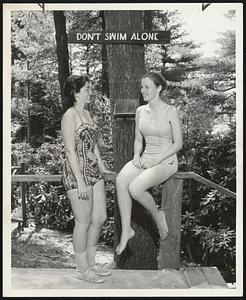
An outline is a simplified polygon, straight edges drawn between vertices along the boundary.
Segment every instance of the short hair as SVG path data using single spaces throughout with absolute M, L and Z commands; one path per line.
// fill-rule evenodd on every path
M 64 111 L 73 106 L 76 101 L 75 96 L 75 94 L 79 92 L 82 87 L 87 83 L 85 82 L 90 82 L 90 77 L 89 79 L 88 75 L 80 75 L 82 76 L 76 75 L 71 75 L 65 80 L 64 85 L 64 90 L 65 102 L 65 106 Z

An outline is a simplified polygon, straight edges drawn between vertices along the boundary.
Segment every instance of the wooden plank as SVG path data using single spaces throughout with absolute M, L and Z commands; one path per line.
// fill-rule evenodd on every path
M 177 172 L 174 176 L 174 178 L 179 179 L 187 179 L 192 178 L 192 177 L 194 173 L 192 172 Z
M 12 175 L 11 177 L 11 181 L 14 182 L 60 182 L 61 180 L 62 175 Z M 116 173 L 114 172 L 111 174 L 103 174 L 103 176 L 105 180 L 114 181 L 116 177 Z
M 21 185 L 21 193 L 22 207 L 22 211 L 23 223 L 23 227 L 28 227 L 27 223 L 27 219 L 26 202 L 26 182 L 22 182 Z
M 73 289 L 77 289 L 81 290 L 86 289 L 108 289 L 112 292 L 112 289 L 120 289 L 124 290 L 129 289 L 148 289 L 158 291 L 158 289 L 162 297 L 165 289 L 184 289 L 188 290 L 189 287 L 183 275 L 183 272 L 167 269 L 159 271 L 149 270 L 137 270 L 115 269 L 111 269 L 113 275 L 105 278 L 105 282 L 101 284 L 95 284 L 82 280 L 78 280 L 74 277 L 75 269 L 61 269 L 41 268 L 35 267 L 37 268 L 12 268 L 12 289 L 62 289 L 66 295 L 66 290 Z
M 68 31 L 68 43 L 96 44 L 166 44 L 170 43 L 170 30 L 164 31 L 144 31 L 139 32 L 119 31 L 115 30 L 107 31 L 84 31 L 78 30 L 80 31 Z
M 199 182 L 203 183 L 205 185 L 213 188 L 219 191 L 223 194 L 225 194 L 235 199 L 237 194 L 233 192 L 223 187 L 222 187 L 215 183 L 193 172 L 177 172 L 174 176 L 175 179 L 187 179 L 192 178 Z M 11 177 L 11 181 L 14 182 L 38 182 L 42 181 L 51 182 L 57 182 L 61 181 L 61 175 L 12 175 Z M 107 180 L 114 181 L 117 174 L 115 172 L 112 174 L 103 174 L 104 179 Z
M 11 177 L 11 181 L 14 182 L 50 182 L 48 181 L 54 182 L 61 181 L 61 175 L 12 175 Z
M 219 289 L 217 288 L 227 289 L 228 287 L 222 276 L 217 268 L 218 267 L 201 267 L 200 269 L 203 273 L 207 280 L 209 284 L 212 289 Z
M 193 173 L 192 178 L 199 182 L 203 183 L 205 185 L 213 188 L 221 192 L 222 193 L 227 195 L 235 199 L 236 197 L 236 193 L 233 192 L 207 179 L 197 174 L 192 172 Z
M 172 177 L 164 183 L 162 191 L 162 208 L 166 214 L 166 218 L 169 229 L 169 233 L 168 238 L 160 243 L 160 250 L 159 254 L 160 256 L 159 261 L 160 269 L 167 268 L 174 268 L 179 269 L 180 263 L 180 253 L 181 231 L 181 211 L 183 188 L 183 180 Z
M 198 289 L 205 288 L 209 289 L 211 288 L 204 274 L 200 269 L 200 268 L 191 267 L 184 269 L 184 275 L 188 284 L 191 289 Z
M 11 181 L 14 182 L 59 182 L 61 181 L 61 176 L 63 176 L 59 174 L 57 175 L 28 175 L 24 174 L 26 175 L 12 175 L 11 177 Z M 193 172 L 179 172 L 174 175 L 174 178 L 181 179 L 191 178 L 192 174 L 191 173 Z M 111 173 L 113 174 L 103 174 L 103 176 L 105 180 L 114 181 L 116 177 L 117 173 L 115 172 Z

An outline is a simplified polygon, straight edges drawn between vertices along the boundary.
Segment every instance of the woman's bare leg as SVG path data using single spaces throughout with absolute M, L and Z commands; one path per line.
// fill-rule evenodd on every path
M 156 204 L 151 194 L 147 190 L 151 187 L 155 186 L 163 182 L 173 175 L 174 175 L 176 171 L 176 165 L 170 166 L 167 164 L 160 164 L 153 167 L 146 169 L 133 180 L 129 186 L 129 192 L 132 198 L 136 200 L 146 208 L 151 214 L 159 230 L 162 239 L 166 238 L 168 233 L 168 227 L 166 221 L 165 215 L 163 212 L 159 212 L 157 208 Z
M 96 245 L 97 246 L 102 226 L 104 223 L 107 217 L 106 210 L 106 202 L 105 191 L 104 180 L 99 180 L 93 187 L 93 206 L 91 222 L 88 230 L 87 241 L 87 254 L 88 262 L 90 266 L 93 266 L 95 263 Z
M 123 168 L 118 175 L 116 179 L 117 197 L 118 204 L 121 217 L 121 221 L 122 229 L 121 235 L 120 242 L 116 249 L 116 252 L 119 256 L 123 252 L 129 239 L 134 236 L 134 232 L 130 225 L 131 217 L 132 204 L 132 200 L 128 189 L 130 183 L 144 170 L 138 168 L 133 165 L 130 160 Z
M 85 251 L 87 246 L 87 234 L 90 222 L 91 222 L 92 204 L 92 197 L 89 197 L 89 200 L 82 200 L 78 198 L 78 193 L 77 189 L 68 190 L 67 194 L 70 201 L 74 217 L 75 217 L 75 224 L 73 232 L 73 244 L 76 263 L 78 270 L 82 270 L 88 266 L 87 262 L 86 253 Z

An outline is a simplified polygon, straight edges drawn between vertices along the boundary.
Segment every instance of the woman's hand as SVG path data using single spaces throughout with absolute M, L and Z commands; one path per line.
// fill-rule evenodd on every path
M 79 181 L 78 184 L 78 198 L 82 200 L 87 200 L 88 202 L 89 198 L 89 192 L 90 192 L 88 187 L 85 183 L 84 181 Z
M 138 168 L 142 168 L 141 158 L 140 155 L 136 154 L 135 154 L 132 162 L 134 166 L 136 166 Z
M 141 159 L 141 162 L 142 168 L 147 169 L 152 167 L 160 163 L 160 159 Z

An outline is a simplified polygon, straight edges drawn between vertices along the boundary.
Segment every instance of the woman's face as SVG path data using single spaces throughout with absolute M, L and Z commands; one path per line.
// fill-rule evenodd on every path
M 161 86 L 157 87 L 156 86 L 152 80 L 150 78 L 146 77 L 147 78 L 143 78 L 141 82 L 141 93 L 143 97 L 144 101 L 150 101 L 155 98 L 158 97 L 161 90 Z
M 153 80 L 147 77 L 145 78 L 143 78 L 141 82 L 141 93 L 143 97 L 144 101 L 152 101 L 150 100 L 154 99 L 159 96 L 161 90 L 161 86 L 157 87 L 156 86 L 153 81 Z
M 90 102 L 90 98 L 91 90 L 90 84 L 87 80 L 85 84 L 82 88 L 81 88 L 79 92 L 76 94 L 80 101 L 83 101 L 84 103 L 88 103 Z

